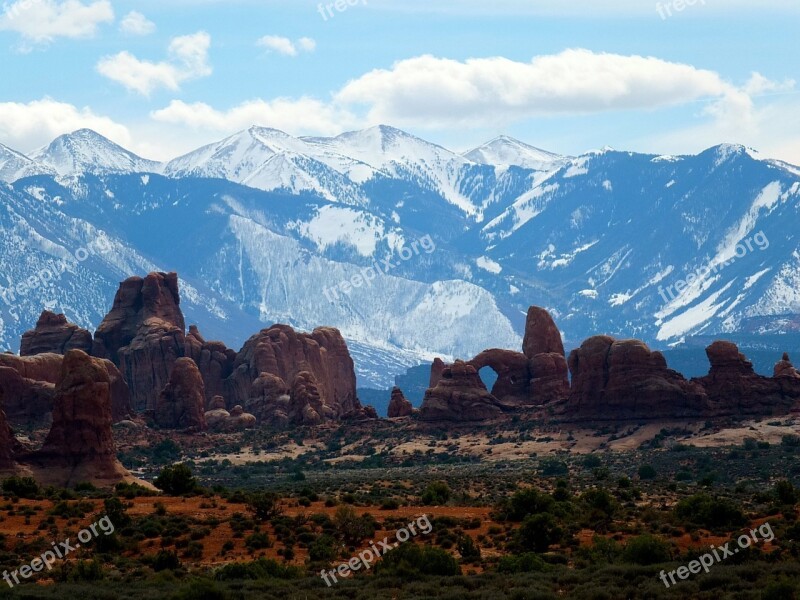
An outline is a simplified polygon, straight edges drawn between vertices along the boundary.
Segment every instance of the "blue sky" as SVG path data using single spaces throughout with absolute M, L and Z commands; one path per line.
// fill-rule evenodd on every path
M 780 0 L 709 0 L 657 2 L 646 0 L 357 0 L 323 19 L 316 0 L 173 0 L 128 2 L 104 0 L 13 0 L 0 7 L 0 142 L 26 153 L 64 132 L 88 126 L 149 158 L 166 159 L 257 123 L 299 135 L 332 134 L 381 123 L 394 125 L 455 150 L 466 150 L 503 132 L 548 150 L 572 155 L 607 145 L 620 149 L 664 153 L 691 153 L 721 142 L 743 142 L 769 156 L 800 164 L 800 107 L 797 29 L 800 24 L 800 2 Z

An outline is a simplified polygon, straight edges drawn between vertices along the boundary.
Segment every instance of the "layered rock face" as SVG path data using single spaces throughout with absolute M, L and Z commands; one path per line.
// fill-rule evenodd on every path
M 24 333 L 21 340 L 20 356 L 29 356 L 46 353 L 63 354 L 72 349 L 79 349 L 91 354 L 92 344 L 92 337 L 89 331 L 67 321 L 66 315 L 43 311 L 34 329 Z
M 173 366 L 169 381 L 157 399 L 154 411 L 154 420 L 159 427 L 174 429 L 190 429 L 196 431 L 202 431 L 207 429 L 205 417 L 205 394 L 203 380 L 198 367 L 192 359 L 184 357 L 176 360 Z
M 313 421 L 346 418 L 358 414 L 363 410 L 356 396 L 356 383 L 354 365 L 340 332 L 332 328 L 318 328 L 309 335 L 296 332 L 287 325 L 276 325 L 251 336 L 237 356 L 232 375 L 225 381 L 226 399 L 228 403 L 246 406 L 258 416 L 263 414 L 269 421 L 274 406 L 283 395 L 282 391 L 289 388 L 290 407 L 279 407 L 275 409 L 288 413 L 289 422 L 309 424 Z M 263 374 L 275 376 L 264 380 Z
M 600 420 L 699 417 L 708 413 L 708 399 L 702 386 L 688 381 L 680 374 L 668 368 L 661 352 L 653 352 L 643 342 L 636 340 L 617 341 L 608 336 L 597 336 L 588 339 L 577 349 L 572 351 L 569 358 L 569 366 L 572 377 L 572 385 L 568 401 L 559 407 L 559 412 L 565 417 L 572 420 Z
M 226 347 L 224 343 L 216 341 L 206 341 L 200 333 L 196 325 L 191 325 L 185 339 L 185 346 L 184 355 L 194 360 L 201 374 L 205 388 L 206 403 L 208 407 L 215 396 L 224 396 L 225 388 L 224 380 L 231 375 L 236 358 L 236 352 Z
M 2 388 L 0 388 L 0 472 L 6 473 L 16 471 L 15 457 L 16 441 L 6 418 L 4 410 L 5 398 L 5 394 Z
M 68 486 L 84 481 L 111 484 L 131 477 L 116 459 L 116 451 L 112 435 L 111 382 L 108 371 L 102 363 L 93 359 L 82 350 L 70 350 L 65 354 L 61 367 L 60 377 L 55 389 L 52 427 L 41 449 L 24 458 L 41 471 L 36 478 L 59 485 Z
M 402 391 L 399 387 L 395 387 L 392 389 L 390 402 L 388 408 L 388 418 L 398 418 L 411 416 L 413 412 L 413 405 L 405 397 Z
M 484 421 L 500 417 L 503 413 L 501 404 L 486 388 L 474 367 L 458 359 L 452 366 L 445 367 L 436 386 L 427 390 L 420 411 L 420 418 L 425 421 Z
M 113 307 L 95 332 L 93 351 L 95 356 L 109 359 L 118 366 L 131 391 L 131 398 L 134 409 L 138 411 L 153 410 L 159 393 L 167 384 L 175 361 L 184 355 L 185 350 L 184 319 L 179 306 L 178 278 L 176 273 L 150 273 L 146 278 L 132 277 L 122 283 L 115 297 Z
M 569 394 L 570 388 L 568 376 L 568 366 L 560 333 L 550 314 L 541 307 L 531 306 L 527 313 L 525 333 L 523 340 L 523 352 L 529 361 L 528 365 L 530 374 L 529 391 L 530 404 L 538 406 L 565 400 Z
M 0 354 L 0 388 L 5 389 L 7 400 L 6 410 L 9 421 L 17 425 L 37 423 L 46 418 L 52 410 L 55 394 L 55 385 L 60 379 L 63 366 L 63 356 L 58 354 L 38 354 L 34 356 L 19 357 L 8 354 Z M 109 360 L 94 358 L 94 362 L 106 369 L 110 380 L 112 404 L 112 416 L 114 423 L 127 418 L 133 413 L 130 401 L 130 392 L 120 372 Z
M 740 352 L 734 343 L 723 341 L 717 341 L 708 346 L 706 352 L 711 366 L 708 376 L 692 380 L 704 387 L 708 395 L 710 409 L 715 416 L 739 415 L 768 415 L 787 411 L 796 403 L 800 401 L 800 387 L 795 384 L 790 367 L 791 363 L 780 361 L 776 367 L 776 372 L 780 373 L 779 377 L 768 378 L 755 373 L 751 362 Z

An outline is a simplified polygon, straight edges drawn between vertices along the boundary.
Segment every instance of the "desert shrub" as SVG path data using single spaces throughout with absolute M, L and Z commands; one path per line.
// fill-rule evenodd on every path
M 441 576 L 451 576 L 460 574 L 460 568 L 455 558 L 444 550 L 430 546 L 423 547 L 412 543 L 404 543 L 385 554 L 376 566 L 376 573 L 388 574 L 402 576 L 426 575 Z
M 254 580 L 268 579 L 272 578 L 279 579 L 294 579 L 301 576 L 301 571 L 296 567 L 282 565 L 276 561 L 271 559 L 260 558 L 251 562 L 240 562 L 228 564 L 218 569 L 214 573 L 214 579 L 221 581 L 231 581 Z
M 337 555 L 337 546 L 336 541 L 332 536 L 325 534 L 320 536 L 309 545 L 309 557 L 312 562 L 329 562 L 335 559 Z
M 266 532 L 255 532 L 246 538 L 245 539 L 245 545 L 250 551 L 268 548 L 272 545 L 269 537 Z
M 645 565 L 660 564 L 671 560 L 671 549 L 668 543 L 655 536 L 646 534 L 641 536 L 635 537 L 629 540 L 625 547 L 622 555 L 624 562 L 632 564 Z
M 466 562 L 472 562 L 481 559 L 481 552 L 478 546 L 474 542 L 471 536 L 466 535 L 462 535 L 459 539 L 457 547 L 459 553 L 462 559 Z
M 336 511 L 333 520 L 337 530 L 342 538 L 348 545 L 352 546 L 356 545 L 366 538 L 374 535 L 376 529 L 374 519 L 368 515 L 359 517 L 351 506 L 340 506 Z
M 540 572 L 546 570 L 547 566 L 543 559 L 538 555 L 534 553 L 525 553 L 520 555 L 510 555 L 502 557 L 498 563 L 497 570 L 501 573 L 505 573 L 510 574 L 517 573 Z
M 638 473 L 640 479 L 647 480 L 654 479 L 656 476 L 656 472 L 655 468 L 650 465 L 647 464 L 639 466 Z
M 3 480 L 2 488 L 5 493 L 27 499 L 35 499 L 41 493 L 41 489 L 35 480 L 31 477 L 20 477 L 14 476 Z
M 724 499 L 712 497 L 706 494 L 697 494 L 680 500 L 675 507 L 674 514 L 679 523 L 686 525 L 706 528 L 710 529 L 742 526 L 747 520 L 741 510 L 729 501 Z
M 498 512 L 500 517 L 517 522 L 522 521 L 526 516 L 536 514 L 549 512 L 552 508 L 554 504 L 554 498 L 548 494 L 539 491 L 533 488 L 528 488 L 515 492 L 507 502 L 502 504 Z
M 248 495 L 247 499 L 247 508 L 252 511 L 256 518 L 262 521 L 268 520 L 280 515 L 279 499 L 276 494 L 269 492 L 259 492 Z
M 444 482 L 435 482 L 428 485 L 421 496 L 422 503 L 426 505 L 442 505 L 447 503 L 451 496 L 451 491 L 448 485 Z
M 197 481 L 188 466 L 181 464 L 166 466 L 154 481 L 155 486 L 168 494 L 177 496 L 191 493 L 195 491 L 197 487 Z
M 530 515 L 525 518 L 515 535 L 516 542 L 523 551 L 546 552 L 550 545 L 560 542 L 563 536 L 563 532 L 552 515 L 545 513 Z
M 542 476 L 549 477 L 566 475 L 570 472 L 567 463 L 561 460 L 553 458 L 547 458 L 542 460 L 539 466 L 539 470 Z

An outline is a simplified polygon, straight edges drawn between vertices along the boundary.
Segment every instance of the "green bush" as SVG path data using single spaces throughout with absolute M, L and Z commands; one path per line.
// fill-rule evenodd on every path
M 497 570 L 501 573 L 511 574 L 518 573 L 541 572 L 547 569 L 547 565 L 541 557 L 534 553 L 525 553 L 520 555 L 510 555 L 502 557 L 498 563 Z
M 670 545 L 656 536 L 646 534 L 638 537 L 631 538 L 625 546 L 622 556 L 624 562 L 632 564 L 643 565 L 647 565 L 658 564 L 670 561 L 672 557 Z
M 276 561 L 271 559 L 260 558 L 252 562 L 241 562 L 228 564 L 218 569 L 214 573 L 214 578 L 219 581 L 227 581 L 260 580 L 273 578 L 278 579 L 294 579 L 298 578 L 302 575 L 301 570 L 296 567 L 282 565 Z
M 181 464 L 166 466 L 154 481 L 154 486 L 168 494 L 177 496 L 191 493 L 195 491 L 197 487 L 197 482 L 188 466 Z
M 541 553 L 547 551 L 550 545 L 555 544 L 561 541 L 563 535 L 563 531 L 557 524 L 553 516 L 546 513 L 530 515 L 524 519 L 520 527 L 515 534 L 517 543 L 523 551 L 531 551 Z
M 645 464 L 640 466 L 638 470 L 638 474 L 641 480 L 650 480 L 656 478 L 656 470 L 650 465 Z
M 437 576 L 451 576 L 460 574 L 460 568 L 455 558 L 444 550 L 430 546 L 423 547 L 412 543 L 404 543 L 385 554 L 376 566 L 376 573 L 388 574 L 409 577 L 421 574 Z
M 674 514 L 679 523 L 686 525 L 701 527 L 709 529 L 737 527 L 745 523 L 746 519 L 742 511 L 728 500 L 712 497 L 706 494 L 697 494 L 679 501 L 674 510 Z
M 35 480 L 31 477 L 20 477 L 14 476 L 3 480 L 2 487 L 3 491 L 9 494 L 17 496 L 21 498 L 30 499 L 34 499 L 41 493 L 41 489 Z
M 448 485 L 443 482 L 435 482 L 428 485 L 421 497 L 422 503 L 426 505 L 443 505 L 447 503 L 451 496 L 451 491 Z

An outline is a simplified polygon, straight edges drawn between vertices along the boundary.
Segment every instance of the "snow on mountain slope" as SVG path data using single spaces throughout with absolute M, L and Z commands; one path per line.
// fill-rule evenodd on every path
M 204 270 L 205 279 L 212 281 L 233 269 L 238 275 L 233 280 L 245 282 L 243 288 L 228 287 L 228 292 L 240 303 L 257 307 L 264 321 L 287 322 L 308 330 L 322 323 L 338 327 L 347 338 L 388 350 L 399 348 L 423 356 L 438 354 L 463 356 L 477 354 L 489 344 L 512 348 L 520 347 L 522 339 L 499 309 L 494 299 L 486 290 L 464 281 L 439 281 L 427 284 L 377 272 L 374 280 L 346 293 L 341 291 L 341 284 L 364 272 L 364 267 L 331 261 L 308 253 L 292 238 L 276 234 L 262 225 L 238 215 L 231 215 L 228 228 L 233 237 L 217 254 L 220 258 Z
M 164 169 L 165 174 L 172 177 L 211 177 L 225 179 L 266 191 L 285 190 L 295 194 L 310 192 L 330 200 L 350 204 L 363 204 L 367 201 L 356 185 L 340 172 L 312 155 L 304 141 L 277 130 L 255 126 L 218 142 L 201 148 L 167 163 Z M 338 166 L 347 160 L 330 160 Z
M 12 149 L 0 144 L 0 181 L 11 183 L 19 179 L 35 175 L 45 174 L 46 175 L 55 175 L 55 171 L 48 167 L 35 161 L 24 155 Z
M 418 182 L 422 187 L 440 192 L 443 197 L 469 215 L 478 213 L 478 206 L 459 189 L 464 170 L 473 164 L 463 157 L 441 147 L 389 126 L 381 125 L 363 130 L 345 133 L 333 138 L 302 138 L 306 143 L 321 150 L 349 157 L 390 177 Z
M 508 136 L 498 136 L 498 137 L 462 155 L 466 158 L 475 163 L 506 168 L 510 166 L 515 166 L 536 171 L 551 171 L 564 165 L 568 158 L 529 145 Z
M 88 173 L 98 174 L 111 173 L 157 172 L 161 169 L 160 163 L 142 158 L 89 129 L 83 129 L 60 136 L 47 146 L 32 153 L 31 158 L 50 167 L 62 176 L 72 176 Z

